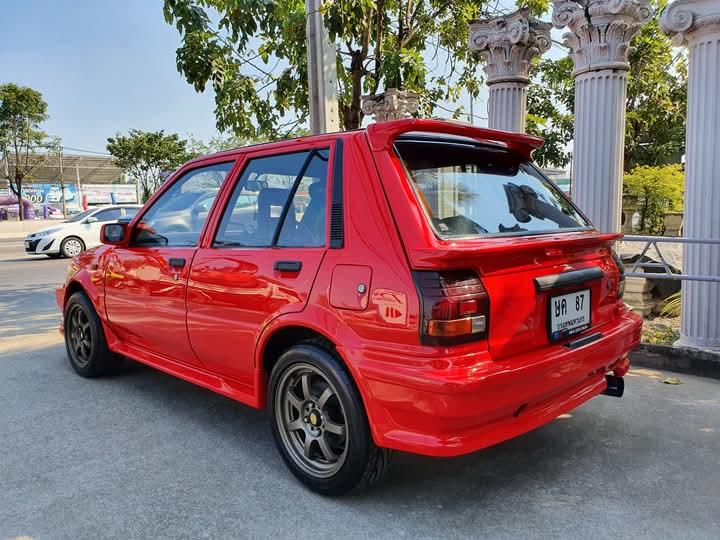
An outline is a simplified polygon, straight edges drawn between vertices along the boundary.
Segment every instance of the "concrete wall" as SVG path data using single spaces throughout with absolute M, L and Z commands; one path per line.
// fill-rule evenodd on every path
M 62 220 L 28 220 L 24 221 L 0 221 L 0 238 L 5 238 L 24 237 L 29 233 L 58 223 Z

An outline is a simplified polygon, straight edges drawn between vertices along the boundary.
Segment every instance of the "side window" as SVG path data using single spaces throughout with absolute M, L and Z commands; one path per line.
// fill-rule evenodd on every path
M 258 158 L 250 160 L 236 186 L 224 214 L 214 243 L 214 247 L 254 247 L 271 246 L 280 227 L 276 246 L 321 246 L 325 244 L 326 192 L 329 153 L 327 149 L 316 150 Z
M 106 210 L 98 212 L 93 216 L 100 222 L 105 222 L 114 221 L 118 220 L 121 216 L 121 208 L 114 208 L 112 209 Z
M 191 247 L 197 245 L 203 227 L 213 203 L 225 178 L 234 164 L 230 162 L 207 166 L 189 171 L 180 178 L 156 200 L 137 225 L 133 245 L 138 246 L 150 246 Z

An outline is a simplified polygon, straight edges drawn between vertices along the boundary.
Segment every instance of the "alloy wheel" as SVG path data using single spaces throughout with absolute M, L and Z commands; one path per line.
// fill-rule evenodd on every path
M 335 387 L 319 369 L 307 363 L 300 363 L 291 366 L 282 374 L 275 397 L 275 418 L 283 444 L 294 462 L 306 473 L 318 478 L 328 478 L 337 473 L 344 464 L 348 449 L 347 417 Z
M 89 318 L 83 309 L 79 306 L 74 306 L 70 313 L 67 328 L 70 350 L 73 360 L 80 368 L 84 368 L 89 364 L 92 353 L 92 336 Z

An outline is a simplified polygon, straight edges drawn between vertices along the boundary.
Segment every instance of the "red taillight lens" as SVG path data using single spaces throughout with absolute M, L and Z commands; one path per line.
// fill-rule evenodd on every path
M 448 345 L 487 338 L 489 311 L 489 299 L 483 283 L 474 271 L 452 271 L 438 272 L 416 271 L 413 275 L 419 292 L 422 310 L 421 335 L 424 343 Z
M 611 253 L 614 262 L 619 271 L 618 284 L 618 288 L 617 295 L 618 293 L 618 298 L 622 298 L 624 296 L 625 286 L 625 268 L 621 258 L 613 249 Z

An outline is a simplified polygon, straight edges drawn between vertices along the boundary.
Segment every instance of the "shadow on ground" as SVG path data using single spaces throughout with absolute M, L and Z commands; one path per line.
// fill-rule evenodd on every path
M 469 456 L 451 459 L 435 459 L 399 453 L 384 481 L 372 489 L 336 499 L 321 497 L 305 490 L 287 470 L 274 447 L 266 414 L 129 360 L 113 377 L 90 380 L 76 376 L 59 345 L 38 351 L 19 363 L 17 354 L 0 358 L 5 390 L 0 393 L 0 425 L 7 425 L 5 437 L 0 438 L 0 468 L 5 474 L 0 499 L 0 534 L 63 537 L 198 537 L 205 536 L 332 537 L 339 535 L 385 538 L 412 537 L 616 537 L 621 523 L 622 535 L 641 537 L 711 537 L 717 526 L 716 504 L 720 445 L 713 430 L 718 429 L 716 394 L 719 386 L 688 378 L 685 385 L 670 387 L 641 374 L 628 379 L 626 398 L 597 397 L 578 409 L 531 433 Z M 84 507 L 68 521 L 68 508 Z
M 59 283 L 45 283 L 14 288 L 10 285 L 0 285 L 0 338 L 4 338 L 49 332 L 57 329 L 60 321 L 60 311 L 55 302 L 55 290 Z

